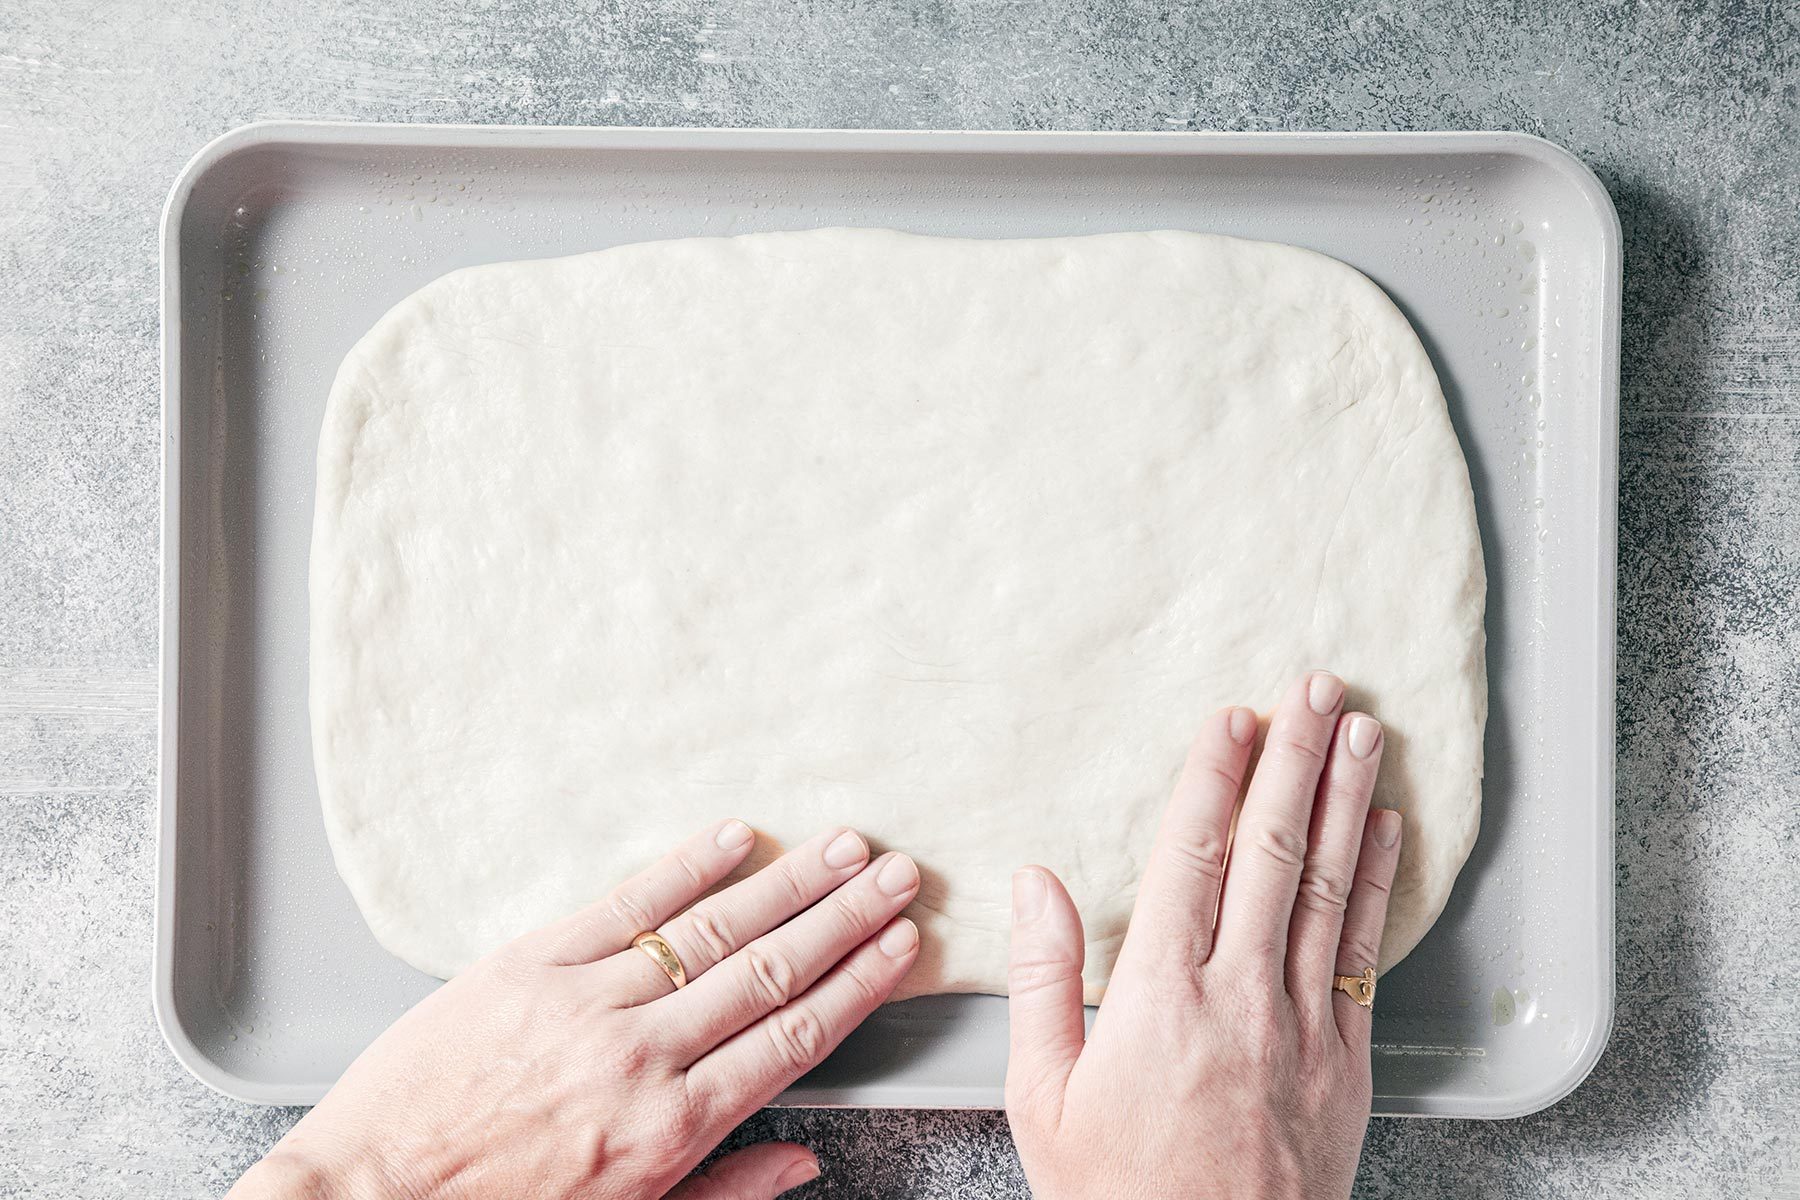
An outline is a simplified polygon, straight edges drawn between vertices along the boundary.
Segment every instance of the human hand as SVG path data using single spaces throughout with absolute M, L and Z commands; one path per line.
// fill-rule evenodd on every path
M 821 1060 L 892 991 L 917 957 L 918 930 L 899 914 L 919 890 L 919 871 L 908 856 L 887 853 L 870 863 L 867 843 L 848 829 L 823 834 L 714 896 L 694 902 L 748 856 L 754 837 L 744 823 L 726 820 L 694 838 L 592 907 L 496 950 L 420 1003 L 371 1045 L 330 1092 L 233 1191 L 233 1197 L 577 1197 L 594 1200 L 668 1196 L 680 1200 L 763 1200 L 817 1176 L 817 1163 L 803 1146 L 769 1143 L 738 1150 L 691 1179 L 683 1179 L 732 1128 Z M 676 951 L 689 978 L 681 990 L 631 938 L 656 929 Z
M 1091 1036 L 1084 1038 L 1081 973 L 1085 947 L 1080 919 L 1060 881 L 1043 868 L 1026 868 L 1014 880 L 1007 1112 L 1027 1177 L 1037 1200 L 1150 1197 L 1347 1197 L 1371 1109 L 1370 1011 L 1332 987 L 1334 974 L 1356 975 L 1376 963 L 1402 827 L 1399 813 L 1368 808 L 1384 742 L 1378 722 L 1357 713 L 1340 717 L 1344 685 L 1321 671 L 1299 681 L 1277 708 L 1233 835 L 1231 822 L 1258 728 L 1254 712 L 1230 708 L 1211 717 L 1193 744 L 1154 845 L 1125 940 Z

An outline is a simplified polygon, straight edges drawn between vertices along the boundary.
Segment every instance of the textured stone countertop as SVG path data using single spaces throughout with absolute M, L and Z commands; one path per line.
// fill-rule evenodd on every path
M 1357 1182 L 1359 1196 L 1789 1194 L 1800 1187 L 1800 236 L 1800 10 L 1791 3 L 1379 3 L 1354 16 L 1319 0 L 1225 3 L 699 0 L 238 3 L 87 3 L 11 0 L 0 9 L 0 964 L 0 1196 L 183 1196 L 220 1191 L 299 1116 L 222 1099 L 189 1076 L 160 1041 L 150 1007 L 159 510 L 158 219 L 168 185 L 189 154 L 217 133 L 255 118 L 622 124 L 1107 129 L 1515 129 L 1552 138 L 1591 164 L 1616 198 L 1625 238 L 1618 668 L 1618 1010 L 1612 1044 L 1588 1082 L 1548 1112 L 1506 1123 L 1376 1121 Z M 819 1148 L 828 1174 L 806 1194 L 828 1196 L 1024 1196 L 1004 1120 L 988 1113 L 764 1113 L 739 1136 L 795 1136 Z

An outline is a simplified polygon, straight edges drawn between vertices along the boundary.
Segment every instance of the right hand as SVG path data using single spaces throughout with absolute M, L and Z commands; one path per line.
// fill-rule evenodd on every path
M 1384 741 L 1373 717 L 1341 714 L 1343 684 L 1321 671 L 1299 681 L 1277 708 L 1233 836 L 1232 819 L 1255 740 L 1257 717 L 1247 708 L 1226 709 L 1207 722 L 1190 751 L 1151 855 L 1129 929 L 1091 1038 L 1083 1036 L 1082 923 L 1061 883 L 1040 867 L 1015 875 L 1007 1112 L 1025 1171 L 1036 1199 L 1348 1196 L 1370 1112 L 1370 1011 L 1331 986 L 1333 974 L 1354 975 L 1375 964 L 1399 850 L 1400 815 L 1368 807 Z
M 746 858 L 754 840 L 744 823 L 726 820 L 705 831 L 588 909 L 500 948 L 426 998 L 364 1052 L 331 1091 L 233 1191 L 233 1197 L 579 1197 L 585 1200 L 766 1200 L 819 1174 L 812 1155 L 798 1144 L 766 1143 L 727 1154 L 699 1176 L 685 1177 L 731 1129 L 821 1060 L 891 993 L 918 955 L 918 930 L 899 913 L 918 894 L 919 872 L 910 858 L 893 852 L 870 861 L 867 843 L 851 830 L 831 830 L 712 897 L 700 898 Z M 678 953 L 689 981 L 680 991 L 631 938 L 657 929 Z

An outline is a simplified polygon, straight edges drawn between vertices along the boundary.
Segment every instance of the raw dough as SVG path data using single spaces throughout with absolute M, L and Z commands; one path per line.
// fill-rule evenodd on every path
M 417 968 L 446 978 L 501 941 L 586 903 L 702 823 L 738 814 L 766 835 L 758 857 L 840 822 L 919 860 L 924 951 L 905 992 L 1005 991 L 1010 873 L 1043 862 L 1065 878 L 1088 923 L 1088 999 L 1098 999 L 1127 923 L 1142 865 L 1185 745 L 1205 713 L 1230 701 L 1267 707 L 1303 668 L 1329 664 L 1389 731 L 1377 800 L 1407 815 L 1381 966 L 1406 955 L 1438 915 L 1477 830 L 1484 708 L 1483 568 L 1467 471 L 1433 370 L 1409 324 L 1374 284 L 1341 263 L 1295 247 L 1176 232 L 982 242 L 835 229 L 632 245 L 565 259 L 484 266 L 448 274 L 397 305 L 347 356 L 334 385 L 320 440 L 311 578 L 311 708 L 318 780 L 337 866 L 381 943 Z

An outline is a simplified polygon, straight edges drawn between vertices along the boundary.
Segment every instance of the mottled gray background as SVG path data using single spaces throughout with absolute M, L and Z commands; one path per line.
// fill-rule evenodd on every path
M 1376 1122 L 1357 1187 L 1362 1196 L 1767 1194 L 1800 1192 L 1800 879 L 1795 868 L 1800 809 L 1800 196 L 1800 9 L 1789 3 L 1383 3 L 1349 14 L 1332 3 L 979 3 L 429 0 L 409 4 L 0 2 L 0 1194 L 173 1196 L 220 1191 L 298 1116 L 223 1100 L 187 1076 L 161 1043 L 149 1010 L 158 512 L 157 221 L 168 183 L 195 148 L 235 124 L 275 116 L 411 121 L 1110 129 L 1514 129 L 1553 138 L 1594 166 L 1618 202 L 1626 245 L 1619 592 L 1618 1023 L 1592 1079 L 1551 1111 L 1513 1123 Z M 818 1148 L 828 1174 L 808 1195 L 885 1197 L 1022 1196 L 1025 1191 L 1002 1119 L 992 1114 L 766 1113 L 739 1136 L 794 1136 Z

